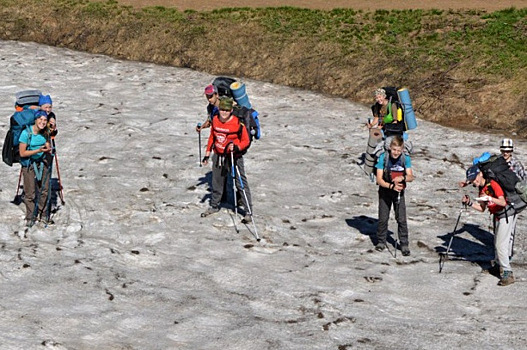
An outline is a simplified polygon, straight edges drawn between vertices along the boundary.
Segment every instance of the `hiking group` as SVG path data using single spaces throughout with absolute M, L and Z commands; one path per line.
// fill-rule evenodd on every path
M 15 111 L 10 120 L 10 128 L 6 135 L 2 151 L 3 161 L 11 167 L 14 163 L 20 163 L 21 167 L 14 203 L 18 204 L 21 198 L 25 205 L 25 212 L 24 223 L 27 228 L 40 221 L 47 225 L 52 223 L 51 214 L 51 181 L 53 161 L 55 154 L 55 145 L 54 138 L 57 133 L 56 122 L 56 117 L 52 109 L 52 100 L 50 95 L 44 95 L 38 90 L 25 90 L 16 94 Z M 21 187 L 24 191 L 19 195 Z M 58 161 L 56 157 L 57 167 L 58 172 Z M 62 193 L 60 196 L 63 202 Z
M 195 130 L 199 133 L 200 141 L 202 129 L 211 128 L 205 150 L 205 154 L 200 165 L 208 165 L 210 159 L 212 163 L 212 194 L 208 208 L 200 216 L 205 217 L 219 212 L 221 203 L 226 196 L 229 180 L 232 182 L 235 216 L 235 221 L 239 210 L 243 216 L 241 222 L 245 224 L 253 223 L 254 234 L 259 241 L 253 214 L 251 193 L 245 170 L 244 157 L 253 139 L 260 139 L 260 126 L 257 111 L 253 109 L 246 93 L 244 84 L 228 77 L 219 77 L 205 87 L 204 94 L 208 102 L 207 109 L 207 120 L 202 124 L 198 124 Z
M 252 106 L 245 90 L 245 84 L 228 77 L 218 77 L 203 90 L 207 101 L 207 120 L 195 126 L 199 136 L 200 166 L 212 165 L 212 191 L 208 208 L 200 214 L 204 218 L 220 211 L 222 204 L 227 204 L 227 194 L 232 187 L 235 228 L 238 214 L 242 216 L 241 223 L 252 224 L 254 237 L 260 240 L 254 218 L 252 196 L 246 173 L 244 158 L 253 141 L 261 138 L 259 114 Z M 374 243 L 376 252 L 388 248 L 388 224 L 392 206 L 394 211 L 397 227 L 394 251 L 400 250 L 403 256 L 410 256 L 409 232 L 406 209 L 406 189 L 408 184 L 415 180 L 411 162 L 412 144 L 408 139 L 407 131 L 415 129 L 417 125 L 408 90 L 404 88 L 386 87 L 374 90 L 375 104 L 371 107 L 373 118 L 366 123 L 369 130 L 368 146 L 364 155 L 363 168 L 370 180 L 378 185 L 378 224 Z M 64 204 L 54 137 L 57 133 L 56 117 L 52 110 L 52 101 L 50 95 L 44 95 L 38 90 L 26 90 L 16 94 L 15 111 L 10 120 L 10 128 L 3 144 L 3 159 L 6 164 L 20 163 L 21 169 L 14 203 L 22 198 L 25 205 L 25 225 L 31 228 L 36 222 L 51 223 L 51 182 L 54 159 L 56 165 L 59 187 L 58 195 Z M 459 184 L 462 188 L 472 183 L 478 190 L 478 197 L 473 200 L 466 193 L 461 200 L 463 206 L 482 212 L 487 210 L 493 216 L 495 257 L 491 262 L 489 272 L 499 277 L 499 285 L 509 285 L 515 281 L 510 263 L 512 256 L 517 216 L 527 205 L 527 177 L 523 164 L 512 155 L 514 149 L 513 140 L 503 139 L 500 147 L 501 155 L 492 155 L 487 152 L 476 158 L 466 172 L 466 179 Z M 205 148 L 205 156 L 201 157 L 201 133 L 208 127 L 210 131 Z M 19 195 L 19 189 L 23 187 L 23 194 Z M 450 243 L 445 255 L 449 253 Z
M 407 131 L 414 129 L 417 125 L 407 90 L 389 87 L 374 90 L 375 103 L 372 107 L 373 118 L 366 125 L 371 130 L 363 163 L 365 172 L 379 186 L 378 223 L 376 237 L 375 250 L 382 251 L 387 247 L 387 235 L 389 215 L 393 206 L 398 227 L 394 247 L 396 252 L 398 244 L 404 257 L 410 255 L 405 198 L 406 184 L 415 179 L 411 166 L 410 156 L 413 146 L 408 139 Z M 473 160 L 473 164 L 466 170 L 466 179 L 460 182 L 461 188 L 471 184 L 478 189 L 478 197 L 473 200 L 466 194 L 462 196 L 462 204 L 465 208 L 469 207 L 481 212 L 488 210 L 493 217 L 494 251 L 494 258 L 490 263 L 490 268 L 483 270 L 499 278 L 498 285 L 505 286 L 514 283 L 514 278 L 510 263 L 512 257 L 517 216 L 527 205 L 527 191 L 526 172 L 521 162 L 512 155 L 514 149 L 513 140 L 505 137 L 501 142 L 499 155 L 491 155 L 488 151 Z M 448 255 L 454 233 L 453 231 L 450 243 L 444 256 Z

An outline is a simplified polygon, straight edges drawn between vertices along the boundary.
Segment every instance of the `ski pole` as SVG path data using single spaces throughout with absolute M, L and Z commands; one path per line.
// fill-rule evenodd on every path
M 231 173 L 233 185 L 234 205 L 235 216 L 234 219 L 234 226 L 237 233 L 239 233 L 239 230 L 236 224 L 236 220 L 238 216 L 236 192 L 237 192 L 235 181 L 235 169 L 233 152 L 231 152 Z
M 46 221 L 45 226 L 47 227 L 48 224 L 50 220 L 51 212 L 51 201 L 52 197 L 51 192 L 52 176 L 53 158 L 50 162 L 48 169 L 49 176 L 48 187 L 48 192 L 46 202 Z M 53 157 L 53 152 L 52 155 Z
M 17 188 L 15 196 L 13 202 L 16 203 L 17 201 L 17 199 L 19 195 L 20 186 L 21 182 L 22 174 L 22 167 L 21 167 L 18 180 Z
M 58 155 L 56 151 L 55 139 L 54 136 L 50 138 L 52 142 L 53 154 L 55 159 L 57 174 L 59 186 L 59 196 L 61 200 L 61 204 L 64 205 L 65 203 L 62 184 L 61 179 L 59 168 L 59 164 Z
M 199 129 L 198 133 L 199 147 L 199 160 L 198 158 L 199 163 L 199 167 L 203 167 L 202 166 L 201 158 L 202 160 L 201 153 L 201 123 L 198 123 L 197 126 Z
M 257 241 L 260 242 L 260 238 L 258 234 L 257 229 L 254 218 L 252 209 L 248 199 L 240 172 L 238 167 L 236 164 L 236 169 L 238 176 L 240 184 L 240 187 L 244 196 L 246 204 L 247 204 L 247 209 L 252 220 L 254 231 L 254 235 Z
M 454 229 L 451 233 L 451 235 L 447 249 L 443 254 L 440 254 L 439 269 L 439 273 L 441 273 L 445 262 L 448 257 L 449 252 L 452 244 L 455 233 L 457 230 L 458 224 L 459 224 L 462 213 L 465 208 L 465 207 L 466 206 L 462 207 L 457 218 L 457 220 Z

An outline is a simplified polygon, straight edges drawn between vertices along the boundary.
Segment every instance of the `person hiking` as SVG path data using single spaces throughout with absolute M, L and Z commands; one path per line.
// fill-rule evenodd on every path
M 40 95 L 39 98 L 39 104 L 40 110 L 42 110 L 46 112 L 48 116 L 48 127 L 52 136 L 55 136 L 57 132 L 56 127 L 56 117 L 53 111 L 52 110 L 52 100 L 50 96 L 51 95 Z
M 242 191 L 242 186 L 245 191 L 246 195 L 241 198 L 244 208 L 252 208 L 251 195 L 245 172 L 243 157 L 244 152 L 250 144 L 249 136 L 246 127 L 232 114 L 233 108 L 233 99 L 226 97 L 222 97 L 219 102 L 219 116 L 211 120 L 211 131 L 202 164 L 207 165 L 212 151 L 214 151 L 212 158 L 212 195 L 209 208 L 200 215 L 205 217 L 218 212 L 228 176 L 231 172 L 232 166 L 236 166 L 239 176 L 236 176 L 235 183 L 238 191 Z M 249 223 L 252 219 L 247 210 L 242 222 Z M 234 164 L 231 164 L 231 153 L 233 154 Z M 243 186 L 240 184 L 240 177 L 243 182 Z
M 514 283 L 514 278 L 510 263 L 510 257 L 512 254 L 511 236 L 515 230 L 517 219 L 517 215 L 514 207 L 507 203 L 504 190 L 495 180 L 485 178 L 484 174 L 480 169 L 478 165 L 472 165 L 466 172 L 466 183 L 471 183 L 478 188 L 479 196 L 474 202 L 467 194 L 462 197 L 462 203 L 480 212 L 487 210 L 493 215 L 494 229 L 494 237 L 495 259 L 491 262 L 492 268 L 488 271 L 493 274 L 499 274 L 500 278 L 498 285 L 505 286 Z
M 48 116 L 45 111 L 40 110 L 35 113 L 35 124 L 22 130 L 19 141 L 20 164 L 21 162 L 24 190 L 24 201 L 26 208 L 26 214 L 25 216 L 26 226 L 31 226 L 37 218 L 41 216 L 45 209 L 48 195 L 49 183 L 48 163 L 52 160 L 45 156 L 51 152 L 47 125 L 48 123 Z M 35 212 L 35 205 L 38 205 L 37 212 Z
M 513 140 L 509 138 L 505 138 L 501 141 L 500 150 L 503 157 L 511 169 L 521 181 L 526 180 L 527 176 L 524 167 L 520 161 L 513 156 L 514 147 Z
M 202 130 L 211 126 L 211 122 L 214 116 L 219 114 L 219 97 L 217 89 L 214 85 L 210 84 L 205 87 L 204 94 L 208 102 L 207 109 L 207 120 L 203 124 L 196 126 L 196 130 L 199 134 Z
M 414 176 L 411 167 L 411 160 L 409 155 L 403 153 L 404 145 L 404 141 L 401 136 L 397 135 L 392 138 L 389 146 L 389 150 L 381 154 L 375 166 L 377 170 L 376 179 L 379 186 L 378 195 L 379 197 L 377 239 L 377 243 L 375 247 L 376 251 L 383 251 L 386 247 L 387 234 L 389 217 L 392 205 L 393 205 L 396 219 L 398 226 L 398 235 L 400 242 L 402 254 L 406 256 L 410 255 L 408 235 L 408 228 L 406 215 L 405 194 L 406 184 L 414 180 Z
M 367 124 L 368 128 L 381 128 L 385 138 L 387 138 L 396 135 L 402 136 L 405 130 L 404 122 L 402 120 L 398 120 L 397 112 L 399 107 L 397 103 L 388 96 L 386 90 L 382 88 L 377 88 L 374 92 L 375 103 L 372 107 L 373 120 Z

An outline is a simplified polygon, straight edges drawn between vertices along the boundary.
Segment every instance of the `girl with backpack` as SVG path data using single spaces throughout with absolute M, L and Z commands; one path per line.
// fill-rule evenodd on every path
M 19 145 L 20 161 L 22 168 L 23 183 L 25 196 L 24 201 L 26 208 L 25 220 L 28 227 L 32 226 L 36 219 L 41 216 L 45 209 L 47 200 L 50 180 L 49 167 L 51 148 L 49 141 L 48 126 L 48 115 L 45 111 L 41 110 L 35 113 L 35 123 L 22 131 L 19 140 Z

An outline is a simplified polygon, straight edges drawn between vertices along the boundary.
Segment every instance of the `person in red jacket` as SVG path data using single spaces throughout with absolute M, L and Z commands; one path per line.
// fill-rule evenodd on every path
M 247 130 L 237 117 L 232 114 L 233 108 L 233 99 L 225 97 L 221 97 L 219 104 L 219 117 L 211 120 L 211 131 L 206 148 L 206 152 L 202 161 L 203 165 L 207 165 L 212 151 L 214 151 L 212 158 L 212 195 L 209 208 L 200 215 L 205 217 L 218 212 L 220 209 L 220 204 L 227 179 L 232 173 L 231 155 L 232 153 L 235 165 L 237 168 L 235 181 L 238 191 L 242 191 L 242 186 L 240 182 L 241 177 L 246 195 L 241 197 L 245 209 L 252 208 L 251 196 L 248 182 L 245 173 L 243 155 L 250 144 L 250 139 Z M 242 222 L 247 223 L 253 220 L 247 211 Z
M 494 235 L 495 257 L 492 268 L 488 272 L 495 274 L 499 273 L 501 278 L 497 285 L 504 286 L 514 283 L 514 278 L 510 263 L 510 257 L 512 254 L 511 236 L 515 231 L 517 220 L 517 215 L 515 209 L 507 201 L 502 187 L 495 181 L 491 179 L 486 179 L 483 173 L 476 164 L 466 170 L 466 184 L 472 183 L 479 191 L 479 197 L 473 202 L 468 195 L 464 195 L 462 199 L 462 203 L 480 212 L 487 210 L 494 216 Z

